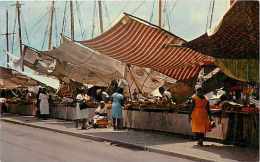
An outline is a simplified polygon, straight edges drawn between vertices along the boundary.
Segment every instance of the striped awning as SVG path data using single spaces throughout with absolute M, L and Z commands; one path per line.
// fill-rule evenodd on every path
M 186 42 L 186 41 L 162 29 L 143 20 L 138 18 L 131 15 L 125 14 L 118 23 L 117 23 L 109 30 L 97 37 L 91 40 L 81 41 L 79 42 L 82 44 L 101 53 L 128 64 L 144 67 L 151 68 L 178 80 L 187 80 L 195 77 L 199 72 L 201 66 L 207 64 L 211 63 L 212 58 L 204 55 L 189 48 L 182 47 L 178 46 Z M 177 47 L 169 47 L 168 44 L 175 44 Z
M 195 50 L 202 52 L 203 54 L 219 58 L 230 58 L 234 59 L 247 58 L 259 58 L 259 1 L 235 1 L 234 3 L 215 27 L 210 32 L 206 33 L 199 37 L 187 43 L 187 45 Z

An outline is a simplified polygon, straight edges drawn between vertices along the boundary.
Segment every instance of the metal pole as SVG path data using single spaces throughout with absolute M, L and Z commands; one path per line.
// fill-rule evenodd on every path
M 70 2 L 70 6 L 71 20 L 71 38 L 74 42 L 74 22 L 73 9 L 73 4 L 72 0 Z
M 19 36 L 19 40 L 20 54 L 21 58 L 22 56 L 22 38 L 21 27 L 20 12 L 20 6 L 21 6 L 18 0 L 16 4 L 17 11 L 18 23 Z M 24 71 L 24 66 L 22 62 L 22 71 Z
M 6 51 L 9 52 L 9 40 L 8 27 L 8 10 L 6 10 Z M 9 56 L 7 53 L 7 67 L 9 67 Z
M 49 35 L 48 48 L 49 50 L 52 49 L 52 30 L 53 22 L 54 8 L 54 1 L 52 1 L 51 7 L 50 11 L 51 9 L 50 18 L 49 31 Z
M 102 12 L 102 5 L 101 0 L 98 0 L 99 14 L 100 28 L 100 32 L 103 33 L 103 25 Z

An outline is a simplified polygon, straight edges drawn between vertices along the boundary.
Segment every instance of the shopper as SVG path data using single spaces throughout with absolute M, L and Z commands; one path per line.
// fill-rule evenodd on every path
M 197 95 L 192 96 L 192 109 L 191 114 L 189 117 L 190 121 L 191 119 L 192 131 L 196 136 L 198 140 L 198 144 L 199 146 L 203 146 L 203 142 L 206 132 L 209 131 L 210 120 L 212 122 L 211 115 L 209 108 L 209 103 L 207 98 L 203 95 L 203 91 L 202 88 L 198 88 L 196 94 Z
M 122 119 L 123 119 L 122 115 L 122 111 L 124 103 L 123 88 L 118 88 L 116 92 L 112 95 L 112 114 L 113 124 L 114 130 L 121 129 L 122 127 Z

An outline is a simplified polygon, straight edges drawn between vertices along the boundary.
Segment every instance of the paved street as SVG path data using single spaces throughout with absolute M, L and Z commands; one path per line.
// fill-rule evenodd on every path
M 1 162 L 69 162 L 84 162 L 88 161 L 93 162 L 113 162 L 117 161 L 122 162 L 139 162 L 143 161 L 156 162 L 176 162 L 180 161 L 185 162 L 190 161 L 185 159 L 176 158 L 169 156 L 148 152 L 123 148 L 111 145 L 107 143 L 97 142 L 85 139 L 74 137 L 67 135 L 52 132 L 35 128 L 1 122 L 1 133 L 0 142 Z

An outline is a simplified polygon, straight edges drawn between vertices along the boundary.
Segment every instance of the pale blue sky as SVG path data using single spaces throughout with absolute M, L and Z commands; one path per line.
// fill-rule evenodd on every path
M 187 40 L 191 40 L 199 36 L 205 32 L 210 0 L 166 0 L 164 19 L 165 29 Z M 22 14 L 22 27 L 23 43 L 27 44 L 39 50 L 47 50 L 47 40 L 45 32 L 47 28 L 48 18 L 48 13 L 50 2 L 48 1 L 22 1 L 22 6 L 21 10 Z M 103 2 L 103 14 L 105 30 L 109 29 L 114 22 L 119 19 L 123 12 L 126 12 L 156 24 L 158 23 L 157 14 L 158 16 L 158 4 L 157 0 L 147 0 L 143 1 L 137 0 L 108 0 Z M 99 35 L 98 16 L 93 17 L 95 1 L 91 0 L 86 1 L 77 1 L 77 6 L 74 1 L 75 21 L 75 32 L 76 40 L 88 39 L 92 39 L 93 21 L 95 25 L 94 36 Z M 9 31 L 13 31 L 15 16 L 15 1 L 0 1 L 0 33 L 5 33 L 6 25 L 5 15 L 7 8 L 9 12 Z M 53 31 L 53 40 L 54 46 L 58 46 L 59 42 L 59 33 L 61 33 L 64 9 L 66 1 L 55 1 L 56 15 L 54 20 Z M 215 5 L 213 19 L 214 24 L 224 14 L 227 9 L 227 0 L 215 0 Z M 0 65 L 5 65 L 5 56 L 2 52 L 6 45 L 4 36 L 0 36 Z M 69 32 L 70 28 L 69 21 L 70 23 L 69 14 L 69 4 L 67 4 L 67 14 L 66 19 L 67 23 L 66 30 L 67 35 L 70 36 Z M 14 53 L 18 55 L 17 37 L 15 37 Z M 44 38 L 46 38 L 45 44 L 42 48 Z M 10 37 L 10 47 L 12 43 L 12 37 Z M 80 20 L 81 24 L 80 26 L 78 20 Z M 26 36 L 26 35 L 28 35 L 28 40 Z

